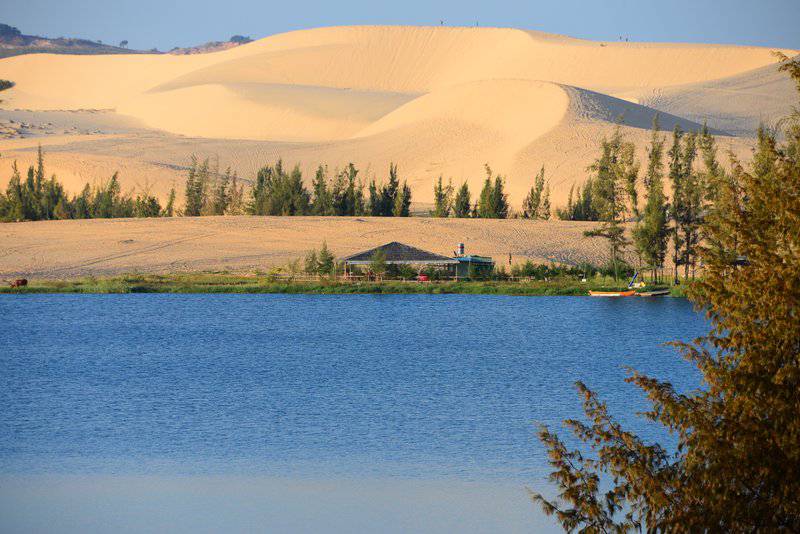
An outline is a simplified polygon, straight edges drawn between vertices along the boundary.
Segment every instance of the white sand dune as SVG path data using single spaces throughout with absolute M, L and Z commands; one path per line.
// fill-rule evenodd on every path
M 508 177 L 513 203 L 519 204 L 537 168 L 543 164 L 550 170 L 555 202 L 563 202 L 570 184 L 582 182 L 598 141 L 619 123 L 631 140 L 642 141 L 657 112 L 662 128 L 697 129 L 704 120 L 722 137 L 722 142 L 735 153 L 744 154 L 758 121 L 774 121 L 789 110 L 793 86 L 776 72 L 773 52 L 768 48 L 714 45 L 597 42 L 515 29 L 419 27 L 333 27 L 280 34 L 222 52 L 188 56 L 154 55 L 75 56 L 31 55 L 0 59 L 0 76 L 18 84 L 4 95 L 6 108 L 30 110 L 47 122 L 49 110 L 109 110 L 94 134 L 116 134 L 115 138 L 100 135 L 88 140 L 59 132 L 58 142 L 45 143 L 53 156 L 50 169 L 66 176 L 84 175 L 75 168 L 105 167 L 116 161 L 128 186 L 154 181 L 159 195 L 181 179 L 181 170 L 191 153 L 216 157 L 246 177 L 277 156 L 301 165 L 307 173 L 323 161 L 333 168 L 353 161 L 368 175 L 383 176 L 389 162 L 397 162 L 414 190 L 416 201 L 430 201 L 432 180 L 441 175 L 479 186 L 484 162 Z M 34 144 L 0 140 L 0 180 L 7 179 L 6 160 L 31 161 Z M 91 131 L 99 115 L 81 112 L 74 121 Z M 127 129 L 110 127 L 108 117 L 119 117 Z

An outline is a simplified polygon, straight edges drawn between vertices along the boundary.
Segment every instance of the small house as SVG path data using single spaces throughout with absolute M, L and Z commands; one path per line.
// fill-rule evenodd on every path
M 370 266 L 377 252 L 381 251 L 385 256 L 385 264 L 390 265 L 407 265 L 419 268 L 433 267 L 448 271 L 451 275 L 455 275 L 458 260 L 397 242 L 391 242 L 344 258 L 346 273 L 351 272 L 353 266 Z

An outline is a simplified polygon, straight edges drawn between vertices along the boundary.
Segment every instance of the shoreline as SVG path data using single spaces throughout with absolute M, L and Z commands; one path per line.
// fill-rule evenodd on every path
M 186 274 L 150 275 L 133 274 L 105 277 L 89 277 L 58 280 L 54 279 L 30 279 L 27 285 L 20 288 L 0 287 L 0 294 L 115 294 L 138 293 L 211 294 L 457 294 L 528 296 L 588 296 L 590 290 L 611 290 L 609 280 L 583 282 L 571 279 L 508 281 L 436 281 L 424 282 L 397 280 L 371 281 L 348 281 L 324 278 L 312 281 L 290 279 L 277 279 L 269 275 L 242 275 L 223 273 L 188 273 Z M 670 297 L 685 298 L 685 286 L 670 286 Z M 619 283 L 616 288 L 625 287 Z

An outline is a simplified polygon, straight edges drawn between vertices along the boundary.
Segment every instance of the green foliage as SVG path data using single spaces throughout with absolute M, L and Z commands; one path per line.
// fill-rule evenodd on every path
M 328 186 L 328 171 L 326 166 L 320 165 L 317 170 L 312 185 L 313 194 L 311 204 L 311 215 L 326 216 L 333 215 L 334 211 L 333 204 L 333 198 Z
M 263 166 L 257 173 L 255 184 L 251 192 L 251 198 L 250 213 L 254 215 L 304 215 L 309 213 L 310 207 L 310 195 L 303 184 L 302 175 L 298 166 L 288 173 L 284 169 L 283 163 L 280 159 L 274 166 Z
M 528 194 L 523 202 L 523 210 L 522 214 L 523 218 L 534 219 L 550 219 L 549 184 L 545 180 L 545 170 L 543 166 L 535 177 L 534 182 Z
M 117 172 L 108 180 L 91 187 L 87 183 L 80 195 L 70 198 L 62 185 L 53 174 L 49 179 L 45 178 L 44 156 L 40 146 L 36 165 L 29 167 L 26 179 L 22 180 L 15 161 L 12 166 L 12 175 L 8 182 L 5 194 L 0 193 L 0 219 L 7 221 L 26 221 L 64 219 L 111 218 L 124 217 L 158 217 L 162 212 L 158 199 L 146 192 L 134 196 L 122 193 Z
M 190 166 L 185 186 L 185 201 L 184 216 L 200 216 L 207 201 L 208 197 L 209 175 L 209 160 L 205 159 L 203 163 L 199 163 L 195 155 L 192 155 Z
M 393 211 L 393 216 L 398 217 L 406 217 L 410 216 L 411 195 L 411 191 L 405 180 L 402 186 L 398 191 Z
M 442 177 L 440 176 L 434 186 L 434 209 L 431 213 L 432 217 L 445 218 L 449 217 L 451 210 L 453 207 L 453 186 L 450 180 L 446 186 L 443 185 Z M 469 202 L 467 199 L 467 210 Z
M 700 234 L 699 228 L 702 221 L 704 184 L 694 168 L 694 162 L 697 156 L 697 135 L 692 133 L 684 134 L 677 125 L 673 133 L 673 145 L 668 154 L 670 159 L 669 172 L 673 193 L 669 213 L 672 224 L 672 257 L 674 268 L 674 281 L 678 284 L 678 267 L 684 265 L 684 277 L 688 278 L 690 269 L 696 265 Z M 708 146 L 708 142 L 704 141 L 706 145 L 707 155 L 709 158 L 713 148 Z
M 338 267 L 335 255 L 329 250 L 324 240 L 318 253 L 315 249 L 308 252 L 304 260 L 304 273 L 311 275 L 315 275 L 326 276 L 335 275 Z M 299 271 L 299 260 L 295 261 L 294 265 L 290 265 L 290 270 L 293 274 Z
M 162 216 L 167 217 L 173 217 L 175 214 L 175 208 L 176 192 L 174 187 L 172 187 L 169 194 L 167 203 L 162 213 Z
M 647 190 L 646 203 L 642 218 L 637 224 L 633 231 L 634 245 L 648 268 L 652 270 L 654 280 L 658 279 L 658 272 L 663 268 L 668 244 L 668 207 L 663 185 L 663 162 L 664 140 L 659 133 L 657 121 L 654 126 L 651 142 L 648 151 L 648 166 L 644 181 Z
M 383 276 L 387 271 L 386 254 L 383 249 L 376 250 L 371 259 L 369 266 L 370 271 L 374 274 L 379 277 Z
M 313 251 L 309 251 L 305 258 L 304 265 L 304 269 L 305 273 L 310 275 L 314 275 L 318 274 L 319 263 L 316 250 L 311 250 Z
M 479 199 L 477 209 L 477 216 L 481 218 L 496 218 L 505 219 L 508 215 L 509 208 L 507 195 L 504 190 L 504 180 L 502 176 L 498 175 L 493 178 L 493 174 L 491 169 L 488 164 L 484 166 L 487 174 Z
M 229 167 L 223 175 L 217 178 L 216 183 L 214 184 L 209 213 L 211 215 L 225 215 L 228 211 L 232 196 L 232 188 L 235 183 L 235 175 Z
M 398 176 L 398 169 L 396 165 L 390 163 L 389 176 L 387 183 L 379 186 L 374 179 L 370 183 L 368 193 L 369 197 L 366 203 L 366 212 L 372 216 L 410 216 L 411 191 L 406 182 L 401 185 Z
M 583 189 L 579 186 L 576 191 L 574 184 L 570 189 L 567 206 L 556 210 L 558 218 L 562 220 L 585 221 L 596 221 L 600 219 L 592 200 L 593 181 L 591 177 L 585 183 Z
M 785 141 L 779 144 L 774 133 L 761 130 L 752 163 L 746 167 L 733 158 L 731 175 L 716 184 L 715 205 L 701 225 L 702 234 L 712 246 L 698 246 L 705 276 L 688 288 L 689 297 L 711 319 L 711 332 L 691 343 L 672 343 L 702 374 L 704 387 L 680 394 L 670 383 L 633 371 L 627 381 L 642 389 L 652 406 L 643 416 L 667 429 L 678 442 L 673 453 L 658 443 L 648 443 L 616 422 L 597 395 L 579 382 L 586 421 L 569 420 L 565 423 L 587 448 L 572 451 L 551 431 L 543 426 L 539 436 L 548 449 L 553 470 L 550 478 L 559 488 L 555 501 L 534 493 L 533 498 L 568 531 L 603 532 L 800 532 L 800 417 L 800 319 L 800 134 L 796 116 L 786 129 Z M 679 186 L 689 158 L 679 154 L 674 141 L 671 157 Z M 800 87 L 800 64 L 794 62 L 795 70 L 787 69 Z
M 325 275 L 329 275 L 334 274 L 335 261 L 335 257 L 329 250 L 325 241 L 324 240 L 317 256 L 317 263 L 318 261 L 317 270 L 318 274 Z
M 601 227 L 595 230 L 584 232 L 587 237 L 602 237 L 608 241 L 610 257 L 613 265 L 617 267 L 621 256 L 628 243 L 623 225 L 626 209 L 626 184 L 636 180 L 630 177 L 638 174 L 638 166 L 634 157 L 634 144 L 624 141 L 618 128 L 612 137 L 601 142 L 601 156 L 590 166 L 590 170 L 595 173 L 592 183 L 592 201 L 602 223 Z M 619 277 L 615 267 L 615 280 Z
M 461 186 L 456 194 L 453 203 L 453 216 L 457 218 L 465 218 L 470 217 L 471 207 L 471 196 L 467 182 L 465 181 Z

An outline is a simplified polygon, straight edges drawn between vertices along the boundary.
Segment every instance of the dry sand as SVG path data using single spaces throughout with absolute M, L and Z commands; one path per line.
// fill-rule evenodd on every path
M 546 165 L 552 184 L 554 205 L 564 204 L 570 185 L 584 181 L 600 137 L 609 134 L 621 116 L 625 135 L 639 144 L 641 158 L 653 115 L 660 110 L 662 128 L 696 129 L 703 120 L 717 131 L 722 148 L 746 157 L 758 121 L 774 121 L 788 112 L 794 99 L 792 82 L 775 72 L 773 52 L 768 48 L 713 45 L 597 42 L 515 29 L 417 27 L 335 27 L 285 33 L 222 52 L 188 56 L 154 55 L 74 56 L 39 54 L 0 59 L 0 77 L 16 81 L 16 87 L 3 93 L 0 138 L 0 185 L 9 178 L 12 160 L 28 166 L 40 141 L 48 152 L 48 171 L 57 173 L 74 192 L 86 182 L 105 179 L 118 169 L 127 188 L 147 189 L 163 197 L 174 183 L 180 190 L 190 154 L 218 158 L 221 168 L 231 166 L 247 179 L 258 167 L 282 157 L 291 164 L 300 163 L 308 178 L 319 163 L 339 168 L 352 160 L 366 177 L 384 178 L 390 161 L 399 163 L 402 177 L 408 179 L 417 202 L 431 202 L 433 181 L 439 175 L 480 188 L 484 162 L 508 177 L 512 204 L 519 206 L 539 166 Z
M 594 227 L 594 223 L 558 221 L 446 219 L 425 218 L 319 217 L 223 217 L 48 221 L 0 224 L 0 280 L 22 276 L 34 278 L 67 278 L 91 275 L 107 275 L 127 273 L 164 273 L 209 270 L 226 270 L 244 272 L 284 265 L 320 246 L 323 239 L 339 258 L 388 242 L 398 241 L 449 256 L 461 241 L 465 244 L 467 253 L 492 256 L 500 265 L 507 265 L 510 253 L 515 263 L 529 259 L 539 262 L 555 261 L 571 264 L 587 261 L 599 264 L 607 261 L 605 241 L 583 237 L 584 230 Z

